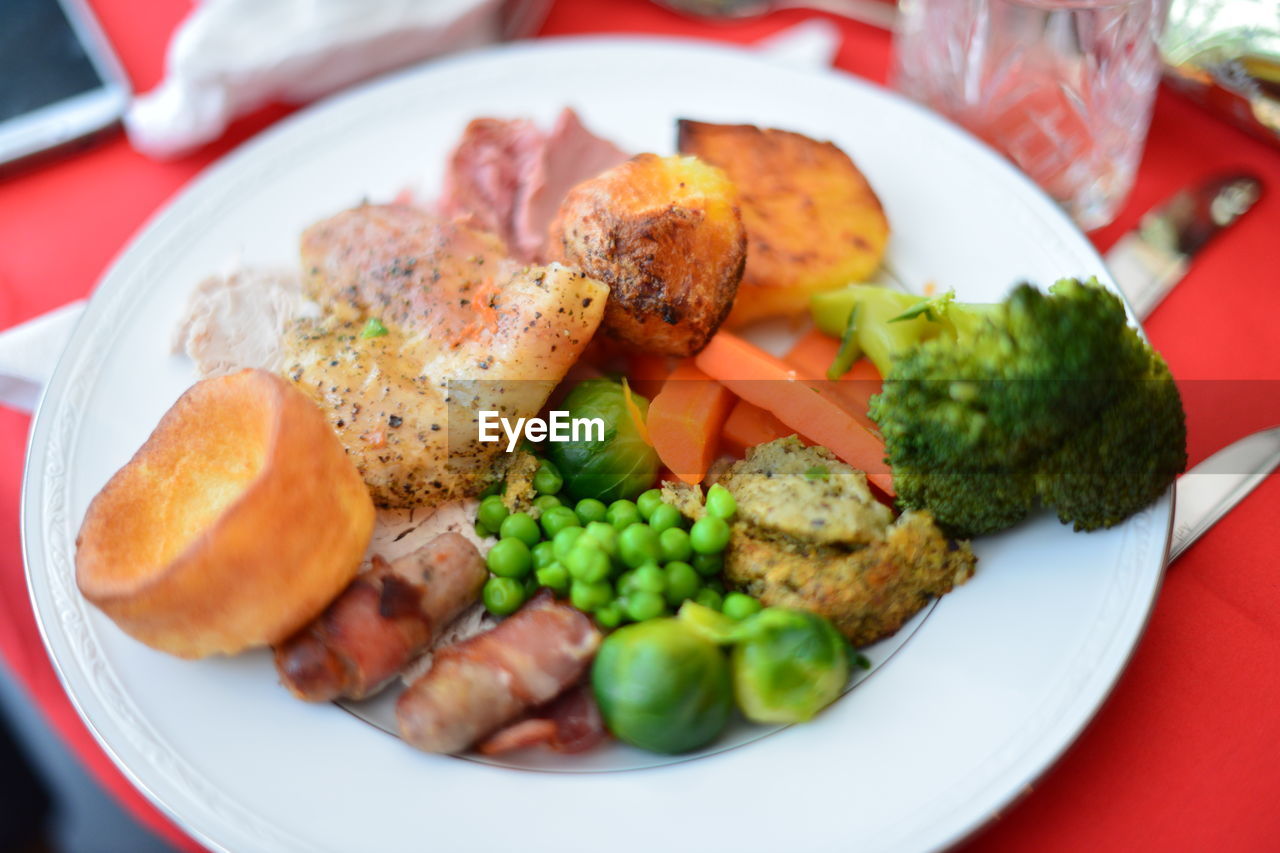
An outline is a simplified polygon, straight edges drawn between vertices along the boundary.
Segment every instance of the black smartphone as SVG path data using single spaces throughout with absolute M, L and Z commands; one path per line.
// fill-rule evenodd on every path
M 84 0 L 0 0 L 0 166 L 88 136 L 118 123 L 128 103 L 129 91 L 126 77 Z

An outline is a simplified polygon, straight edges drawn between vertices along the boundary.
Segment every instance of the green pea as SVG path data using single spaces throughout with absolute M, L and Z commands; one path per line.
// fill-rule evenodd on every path
M 634 570 L 629 570 L 622 573 L 616 580 L 616 585 L 619 593 L 624 594 L 632 590 L 633 586 L 635 573 Z
M 551 509 L 562 505 L 560 499 L 553 495 L 541 495 L 534 499 L 532 503 L 534 507 L 538 509 L 540 513 L 544 513 Z
M 624 616 L 621 606 L 614 600 L 608 604 L 595 610 L 594 614 L 597 624 L 602 628 L 609 630 L 616 628 L 622 623 Z
M 541 541 L 534 545 L 531 551 L 532 565 L 535 570 L 541 569 L 554 563 L 556 559 L 554 552 L 554 544 L 550 541 Z
M 541 526 L 547 537 L 553 539 L 561 530 L 581 526 L 578 517 L 572 509 L 562 506 L 556 506 L 544 512 L 540 520 Z
M 516 538 L 501 539 L 490 549 L 486 557 L 486 563 L 491 572 L 501 577 L 519 579 L 528 574 L 533 564 L 531 552 L 523 540 Z
M 510 515 L 500 496 L 494 495 L 482 500 L 477 510 L 477 521 L 490 530 L 495 531 L 499 530 L 502 522 Z
M 507 577 L 491 577 L 484 585 L 482 595 L 484 605 L 489 612 L 497 616 L 506 616 L 518 610 L 525 600 L 524 586 L 517 580 Z
M 613 591 L 611 585 L 606 582 L 589 582 L 581 580 L 573 580 L 570 589 L 570 603 L 577 609 L 584 612 L 591 612 L 607 605 L 613 597 Z
M 708 515 L 727 520 L 732 519 L 736 512 L 736 501 L 732 493 L 728 489 L 716 483 L 709 490 L 706 497 L 705 506 Z
M 504 494 L 506 485 L 505 480 L 496 480 L 485 487 L 479 496 L 482 500 L 487 497 L 494 495 L 500 495 Z
M 570 527 L 560 530 L 553 538 L 553 551 L 557 560 L 563 563 L 579 538 L 583 536 L 585 532 L 582 527 Z
M 524 579 L 523 588 L 526 600 L 531 598 L 540 590 L 540 586 L 535 574 L 531 573 Z
M 705 586 L 723 597 L 726 593 L 726 588 L 721 578 L 716 577 L 711 579 L 706 582 Z
M 688 561 L 692 553 L 692 549 L 688 533 L 679 527 L 674 527 L 661 531 L 659 537 L 660 558 L 663 563 L 675 561 Z
M 697 603 L 709 608 L 719 611 L 722 607 L 723 601 L 721 594 L 708 587 L 703 587 L 697 591 L 693 600 Z
M 675 561 L 666 565 L 664 569 L 666 587 L 665 594 L 667 603 L 676 609 L 684 600 L 694 597 L 701 584 L 701 579 L 690 564 L 680 561 Z
M 565 561 L 565 566 L 575 581 L 583 581 L 589 583 L 598 583 L 607 579 L 610 573 L 610 562 L 604 551 L 590 542 L 584 540 L 577 543 L 569 553 Z
M 609 505 L 605 519 L 617 530 L 621 531 L 636 522 L 641 520 L 640 514 L 635 503 L 626 499 L 619 499 Z
M 607 506 L 602 502 L 593 498 L 584 498 L 576 503 L 575 510 L 582 524 L 585 525 L 594 521 L 604 521 L 607 514 Z
M 738 592 L 730 592 L 724 597 L 722 612 L 727 616 L 735 620 L 742 620 L 761 610 L 762 606 L 760 601 L 748 595 Z
M 657 594 L 664 592 L 666 587 L 666 577 L 662 570 L 656 565 L 645 565 L 633 571 L 631 581 L 631 589 L 637 591 L 651 592 Z
M 641 516 L 645 521 L 649 520 L 654 509 L 663 502 L 661 489 L 655 488 L 643 492 L 636 500 L 636 506 Z
M 531 548 L 543 537 L 537 524 L 528 513 L 520 512 L 508 516 L 500 525 L 499 534 L 502 539 L 514 538 L 523 541 L 525 545 Z
M 663 597 L 657 593 L 640 590 L 629 595 L 627 599 L 626 614 L 632 621 L 640 622 L 659 617 L 663 615 L 666 609 Z
M 616 557 L 618 553 L 617 539 L 618 531 L 608 523 L 602 522 L 589 522 L 585 527 L 586 535 L 595 541 L 605 552 L 610 559 Z
M 652 511 L 649 520 L 650 526 L 660 533 L 666 530 L 679 527 L 683 517 L 677 509 L 669 504 L 662 503 Z
M 487 538 L 494 535 L 492 531 L 485 525 L 478 521 L 476 521 L 474 527 L 477 536 L 483 538 Z
M 694 554 L 692 558 L 691 563 L 694 568 L 702 577 L 707 578 L 717 577 L 723 571 L 723 556 L 719 554 Z
M 570 584 L 570 576 L 564 566 L 558 562 L 554 562 L 549 565 L 538 569 L 536 573 L 536 579 L 540 585 L 549 588 L 558 595 L 562 596 L 568 592 Z
M 562 475 L 551 461 L 543 459 L 532 480 L 533 487 L 540 495 L 555 495 L 561 490 L 564 480 Z
M 693 550 L 700 554 L 716 554 L 722 552 L 728 544 L 730 536 L 730 529 L 728 524 L 724 519 L 713 516 L 705 516 L 693 524 L 690 533 L 690 539 Z
M 647 564 L 658 562 L 661 556 L 658 533 L 643 523 L 634 523 L 619 534 L 618 541 L 619 555 L 623 564 L 630 568 L 635 569 Z

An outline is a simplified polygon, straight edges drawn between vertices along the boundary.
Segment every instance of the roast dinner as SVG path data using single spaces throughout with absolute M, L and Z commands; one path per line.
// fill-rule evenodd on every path
M 75 546 L 80 593 L 132 638 L 188 660 L 270 648 L 281 689 L 304 702 L 361 702 L 392 689 L 401 739 L 426 753 L 583 752 L 610 738 L 654 753 L 683 754 L 713 744 L 734 718 L 765 725 L 806 723 L 843 695 L 870 647 L 981 570 L 970 542 L 1050 511 L 1082 534 L 1121 523 L 1159 497 L 1185 465 L 1185 415 L 1165 362 L 1129 324 L 1120 298 L 1093 278 L 1066 277 L 1046 288 L 1015 281 L 1001 303 L 968 304 L 930 284 L 914 294 L 877 283 L 892 230 L 870 181 L 837 145 L 785 129 L 679 120 L 671 153 L 622 151 L 567 108 L 549 128 L 527 118 L 475 118 L 445 162 L 438 198 L 411 191 L 332 212 L 299 234 L 296 266 L 242 269 L 195 283 L 172 345 L 200 376 L 88 506 Z M 760 324 L 786 325 L 792 345 L 781 354 L 755 342 Z

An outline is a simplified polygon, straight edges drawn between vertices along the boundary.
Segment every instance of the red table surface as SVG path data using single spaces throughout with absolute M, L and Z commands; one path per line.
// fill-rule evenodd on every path
M 1146 632 L 1113 694 L 1075 745 L 1017 802 L 963 845 L 965 850 L 1280 850 L 1280 572 L 1276 572 L 1280 479 L 1272 476 L 1170 570 Z M 1189 417 L 1189 452 L 1193 464 L 1240 435 L 1280 422 L 1280 273 L 1280 150 L 1261 143 L 1162 89 L 1135 190 L 1116 224 L 1092 236 L 1101 250 L 1134 225 L 1143 211 L 1194 179 L 1228 168 L 1248 167 L 1263 177 L 1271 191 L 1247 218 L 1198 257 L 1191 272 L 1145 326 L 1183 385 Z M 227 139 L 175 163 L 157 164 L 135 153 L 120 136 L 85 151 L 0 178 L 0 329 L 88 294 L 111 261 L 148 217 L 202 168 L 289 110 L 272 106 L 236 124 Z M 95 776 L 148 825 L 183 847 L 197 848 L 133 789 L 89 735 L 58 683 L 37 632 L 24 583 L 18 533 L 19 493 L 29 417 L 0 408 L 0 651 L 6 664 Z M 815 14 L 789 10 L 751 21 L 717 24 L 688 20 L 639 0 L 557 0 L 541 34 L 654 33 L 748 42 Z M 93 0 L 92 4 L 138 92 L 157 84 L 169 35 L 190 7 L 184 0 L 155 0 L 141 7 L 130 0 Z M 865 25 L 834 19 L 843 33 L 838 68 L 883 83 L 891 49 L 889 35 Z

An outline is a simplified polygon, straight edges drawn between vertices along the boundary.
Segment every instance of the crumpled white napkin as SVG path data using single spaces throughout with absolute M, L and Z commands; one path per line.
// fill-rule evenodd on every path
M 271 101 L 304 103 L 375 75 L 423 59 L 496 41 L 501 33 L 501 0 L 204 0 L 180 25 L 167 50 L 165 79 L 155 90 L 135 98 L 124 120 L 131 144 L 145 155 L 163 159 L 178 156 L 219 137 L 231 120 Z
M 48 380 L 84 308 L 85 300 L 78 300 L 23 324 L 0 333 L 0 404 L 21 411 L 33 411 L 43 387 Z M 774 61 L 792 67 L 812 68 L 830 66 L 840 45 L 839 29 L 828 20 L 814 19 L 796 25 L 757 43 L 756 47 Z
M 33 411 L 43 388 L 52 373 L 56 363 L 83 311 L 85 300 L 78 300 L 0 333 L 0 404 L 25 412 Z

